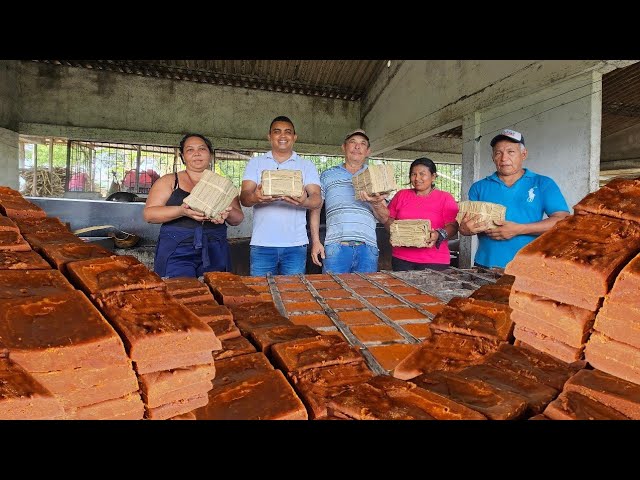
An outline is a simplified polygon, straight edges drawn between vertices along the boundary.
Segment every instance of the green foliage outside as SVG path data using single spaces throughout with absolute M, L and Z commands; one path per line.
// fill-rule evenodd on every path
M 461 171 L 461 165 L 451 164 L 436 164 L 437 170 L 439 175 L 436 181 L 436 188 L 446 191 L 452 194 L 456 201 L 459 201 L 461 197 L 460 185 Z M 220 160 L 216 162 L 215 171 L 220 174 L 232 180 L 237 187 L 241 186 L 246 161 L 242 160 Z M 406 188 L 410 188 L 409 177 L 409 173 L 410 161 L 388 160 L 377 158 L 373 158 L 369 160 L 370 164 L 380 164 L 385 163 L 393 166 L 394 168 L 396 182 L 401 189 Z M 344 159 L 340 156 L 310 155 L 300 155 L 300 156 L 313 162 L 320 173 L 334 166 L 343 164 Z M 257 152 L 254 156 L 259 155 Z
M 54 144 L 53 151 L 53 164 L 54 168 L 58 167 L 62 168 L 66 168 L 67 158 L 67 144 Z M 37 144 L 37 159 L 39 168 L 48 168 L 49 164 L 49 145 L 43 144 Z M 33 149 L 25 149 L 25 167 L 32 167 L 34 160 Z
M 104 196 L 114 179 L 118 182 L 123 182 L 128 171 L 136 168 L 137 150 L 113 147 L 98 147 L 92 152 L 88 147 L 72 142 L 71 173 L 93 170 L 93 191 L 100 191 Z M 458 202 L 461 198 L 461 165 L 453 164 L 436 164 L 438 171 L 436 187 L 452 194 Z M 172 148 L 167 147 L 166 151 L 158 152 L 141 151 L 140 171 L 153 170 L 161 176 L 173 171 L 174 154 Z M 232 180 L 236 186 L 240 188 L 247 160 L 215 160 L 214 171 Z M 372 158 L 368 160 L 372 164 L 386 163 L 394 167 L 396 184 L 401 188 L 409 188 L 409 171 L 410 161 L 388 160 L 381 158 Z M 316 164 L 319 174 L 331 167 L 343 164 L 343 156 L 311 155 L 300 155 Z M 67 158 L 67 144 L 56 144 L 53 149 L 53 166 L 66 168 Z M 49 164 L 49 146 L 41 144 L 37 146 L 39 168 L 47 168 Z M 26 150 L 25 167 L 33 166 L 33 152 Z M 248 155 L 257 156 L 265 152 L 243 152 Z M 177 169 L 182 169 L 180 163 Z

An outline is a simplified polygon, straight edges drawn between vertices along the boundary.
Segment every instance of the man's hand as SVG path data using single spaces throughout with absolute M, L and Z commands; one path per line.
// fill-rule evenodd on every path
M 495 240 L 507 240 L 512 238 L 518 235 L 522 234 L 522 224 L 514 222 L 506 221 L 494 220 L 494 223 L 499 226 L 486 231 L 486 235 Z
M 260 204 L 269 203 L 270 203 L 279 199 L 269 195 L 264 195 L 263 191 L 262 184 L 258 184 L 254 193 L 254 194 L 256 198 L 256 203 Z
M 325 250 L 322 244 L 318 242 L 319 243 L 313 242 L 311 252 L 311 257 L 314 264 L 321 267 L 322 263 L 319 258 L 324 259 L 326 258 L 325 254 Z
M 482 220 L 480 215 L 476 214 L 473 214 L 466 212 L 462 218 L 459 225 L 459 232 L 463 235 L 469 236 L 477 234 L 485 231 L 489 226 L 487 222 Z
M 304 207 L 303 203 L 307 200 L 308 196 L 308 194 L 305 189 L 300 197 L 284 196 L 280 198 L 285 202 L 295 206 Z
M 202 222 L 208 219 L 204 214 L 192 209 L 185 203 L 183 203 L 182 206 L 183 211 L 183 215 L 193 219 L 199 222 Z
M 388 193 L 382 194 L 375 194 L 369 195 L 363 191 L 358 191 L 358 199 L 369 203 L 373 206 L 383 204 L 388 196 Z

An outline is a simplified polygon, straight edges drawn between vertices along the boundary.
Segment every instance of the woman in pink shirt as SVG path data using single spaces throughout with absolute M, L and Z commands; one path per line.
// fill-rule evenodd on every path
M 434 247 L 392 247 L 392 271 L 423 270 L 427 269 L 444 270 L 450 266 L 450 254 L 447 239 L 455 236 L 458 232 L 458 225 L 456 221 L 456 216 L 458 212 L 458 206 L 451 193 L 435 189 L 436 166 L 432 160 L 422 157 L 413 161 L 410 167 L 410 181 L 412 188 L 398 191 L 391 201 L 388 207 L 388 219 L 383 223 L 388 230 L 395 219 L 427 219 L 431 221 L 431 240 L 435 242 Z

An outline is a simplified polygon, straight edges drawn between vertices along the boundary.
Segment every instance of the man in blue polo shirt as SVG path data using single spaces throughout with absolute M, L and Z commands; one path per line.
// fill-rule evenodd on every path
M 262 276 L 268 274 L 279 275 L 304 274 L 306 269 L 307 247 L 309 242 L 306 227 L 306 211 L 321 207 L 320 181 L 316 167 L 311 161 L 302 158 L 292 149 L 297 137 L 293 123 L 287 116 L 277 116 L 271 123 L 268 136 L 272 149 L 264 155 L 252 158 L 246 166 L 241 188 L 240 199 L 241 204 L 246 207 L 253 207 L 253 225 L 250 246 L 250 276 Z M 304 190 L 302 197 L 275 197 L 264 194 L 262 190 L 261 177 L 263 170 L 301 170 Z
M 355 192 L 352 181 L 353 176 L 362 172 L 368 167 L 365 163 L 370 152 L 370 141 L 364 130 L 358 129 L 348 134 L 343 142 L 342 149 L 345 155 L 344 164 L 333 167 L 323 172 L 320 178 L 326 213 L 326 235 L 323 247 L 319 237 L 320 209 L 310 211 L 311 256 L 313 263 L 323 267 L 323 272 L 340 273 L 363 272 L 377 272 L 379 252 L 377 245 L 376 226 L 380 213 L 386 212 L 385 194 L 360 200 L 355 198 Z
M 569 215 L 569 208 L 559 188 L 553 179 L 533 172 L 522 166 L 528 154 L 522 133 L 507 128 L 491 140 L 492 158 L 496 168 L 496 172 L 474 183 L 469 190 L 469 200 L 497 203 L 506 207 L 506 220 L 500 223 L 499 227 L 481 233 L 487 226 L 471 214 L 467 214 L 461 219 L 459 232 L 464 235 L 478 235 L 478 247 L 475 257 L 475 265 L 490 268 L 496 267 L 503 268 L 511 261 L 518 251 L 563 218 Z

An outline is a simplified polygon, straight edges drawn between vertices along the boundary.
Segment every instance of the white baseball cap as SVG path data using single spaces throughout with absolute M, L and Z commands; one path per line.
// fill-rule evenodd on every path
M 490 145 L 492 148 L 499 140 L 507 140 L 514 143 L 520 143 L 525 146 L 524 136 L 521 133 L 514 130 L 508 129 L 504 129 L 501 133 L 497 135 L 491 140 Z

